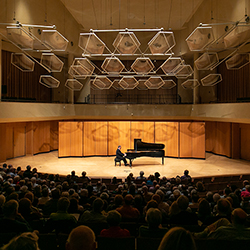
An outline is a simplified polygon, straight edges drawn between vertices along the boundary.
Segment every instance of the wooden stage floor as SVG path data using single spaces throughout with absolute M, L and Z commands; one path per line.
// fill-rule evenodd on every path
M 12 164 L 14 167 L 21 166 L 24 171 L 27 165 L 31 165 L 32 168 L 36 167 L 40 173 L 56 173 L 64 175 L 70 174 L 71 170 L 75 170 L 77 175 L 81 175 L 81 171 L 86 171 L 89 177 L 102 177 L 106 178 L 115 176 L 123 179 L 131 172 L 137 177 L 142 169 L 146 176 L 158 172 L 163 176 L 169 178 L 174 177 L 177 175 L 182 175 L 184 170 L 189 169 L 191 177 L 208 176 L 239 174 L 250 174 L 250 162 L 248 161 L 231 159 L 223 156 L 213 155 L 215 154 L 206 153 L 206 160 L 198 159 L 189 159 L 165 158 L 165 165 L 161 164 L 161 158 L 140 157 L 134 160 L 132 168 L 124 166 L 123 161 L 121 167 L 118 166 L 114 167 L 114 157 L 78 157 L 58 158 L 58 151 L 55 151 L 47 153 L 43 153 L 32 156 L 27 156 L 11 159 L 6 161 L 7 164 Z

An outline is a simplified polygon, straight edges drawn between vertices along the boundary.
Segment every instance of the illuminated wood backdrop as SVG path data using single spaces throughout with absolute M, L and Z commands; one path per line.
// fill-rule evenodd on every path
M 128 149 L 134 148 L 134 138 L 141 138 L 143 142 L 154 143 L 161 143 L 165 145 L 165 156 L 176 157 L 199 158 L 205 158 L 205 122 L 159 122 L 137 121 L 87 121 L 85 122 L 59 122 L 59 144 L 58 153 L 59 157 L 77 156 L 114 155 L 118 145 L 122 145 L 122 149 L 124 152 Z
M 171 157 L 188 157 L 195 158 L 204 157 L 205 151 L 238 159 L 250 160 L 250 124 L 211 121 L 207 121 L 204 127 L 204 122 L 177 122 L 129 121 L 74 121 L 69 122 L 49 121 L 0 123 L 0 162 L 16 157 L 47 152 L 59 149 L 59 156 L 64 157 L 71 156 L 114 155 L 117 147 L 121 143 L 123 152 L 129 148 L 133 148 L 133 138 L 141 138 L 143 142 L 161 143 L 165 143 L 165 155 Z

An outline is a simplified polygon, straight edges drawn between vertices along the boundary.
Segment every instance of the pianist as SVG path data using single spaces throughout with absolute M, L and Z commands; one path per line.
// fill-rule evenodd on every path
M 125 159 L 126 155 L 127 154 L 123 154 L 121 151 L 121 146 L 119 145 L 116 151 L 116 159 L 120 160 L 119 161 L 123 160 L 125 166 L 129 165 L 127 163 L 126 157 Z

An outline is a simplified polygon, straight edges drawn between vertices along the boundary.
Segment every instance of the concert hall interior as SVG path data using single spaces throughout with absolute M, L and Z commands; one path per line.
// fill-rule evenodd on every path
M 249 61 L 250 43 L 250 0 L 118 0 L 92 1 L 80 0 L 9 0 L 0 2 L 0 164 L 6 163 L 25 168 L 27 164 L 36 167 L 40 172 L 67 175 L 74 169 L 79 176 L 83 170 L 93 177 L 117 177 L 124 178 L 130 173 L 137 175 L 142 169 L 147 176 L 157 171 L 168 178 L 181 174 L 188 168 L 192 177 L 234 174 L 250 174 L 250 66 Z M 145 151 L 157 151 L 153 144 L 164 144 L 164 163 L 151 152 L 148 158 L 143 154 L 135 156 L 131 167 L 114 162 L 116 149 L 120 144 L 124 153 L 134 148 L 134 139 L 140 139 L 146 143 L 151 143 L 151 148 Z

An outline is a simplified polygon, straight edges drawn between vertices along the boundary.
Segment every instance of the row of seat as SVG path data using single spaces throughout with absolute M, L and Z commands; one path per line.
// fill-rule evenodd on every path
M 96 238 L 97 244 L 97 249 L 100 250 L 118 250 L 116 249 L 123 250 L 157 250 L 159 246 L 162 239 L 160 238 L 153 238 L 133 237 L 133 236 L 125 238 L 107 238 L 99 236 Z M 240 247 L 240 248 L 244 249 L 248 249 L 250 244 L 250 240 L 226 240 L 220 239 L 222 240 L 214 239 L 195 239 L 197 250 L 212 250 L 210 249 L 217 250 L 234 250 Z M 65 245 L 69 234 L 58 234 L 60 235 L 52 234 L 40 234 L 38 243 L 40 250 L 65 250 Z M 8 238 L 8 234 L 0 234 L 0 242 L 4 238 Z

